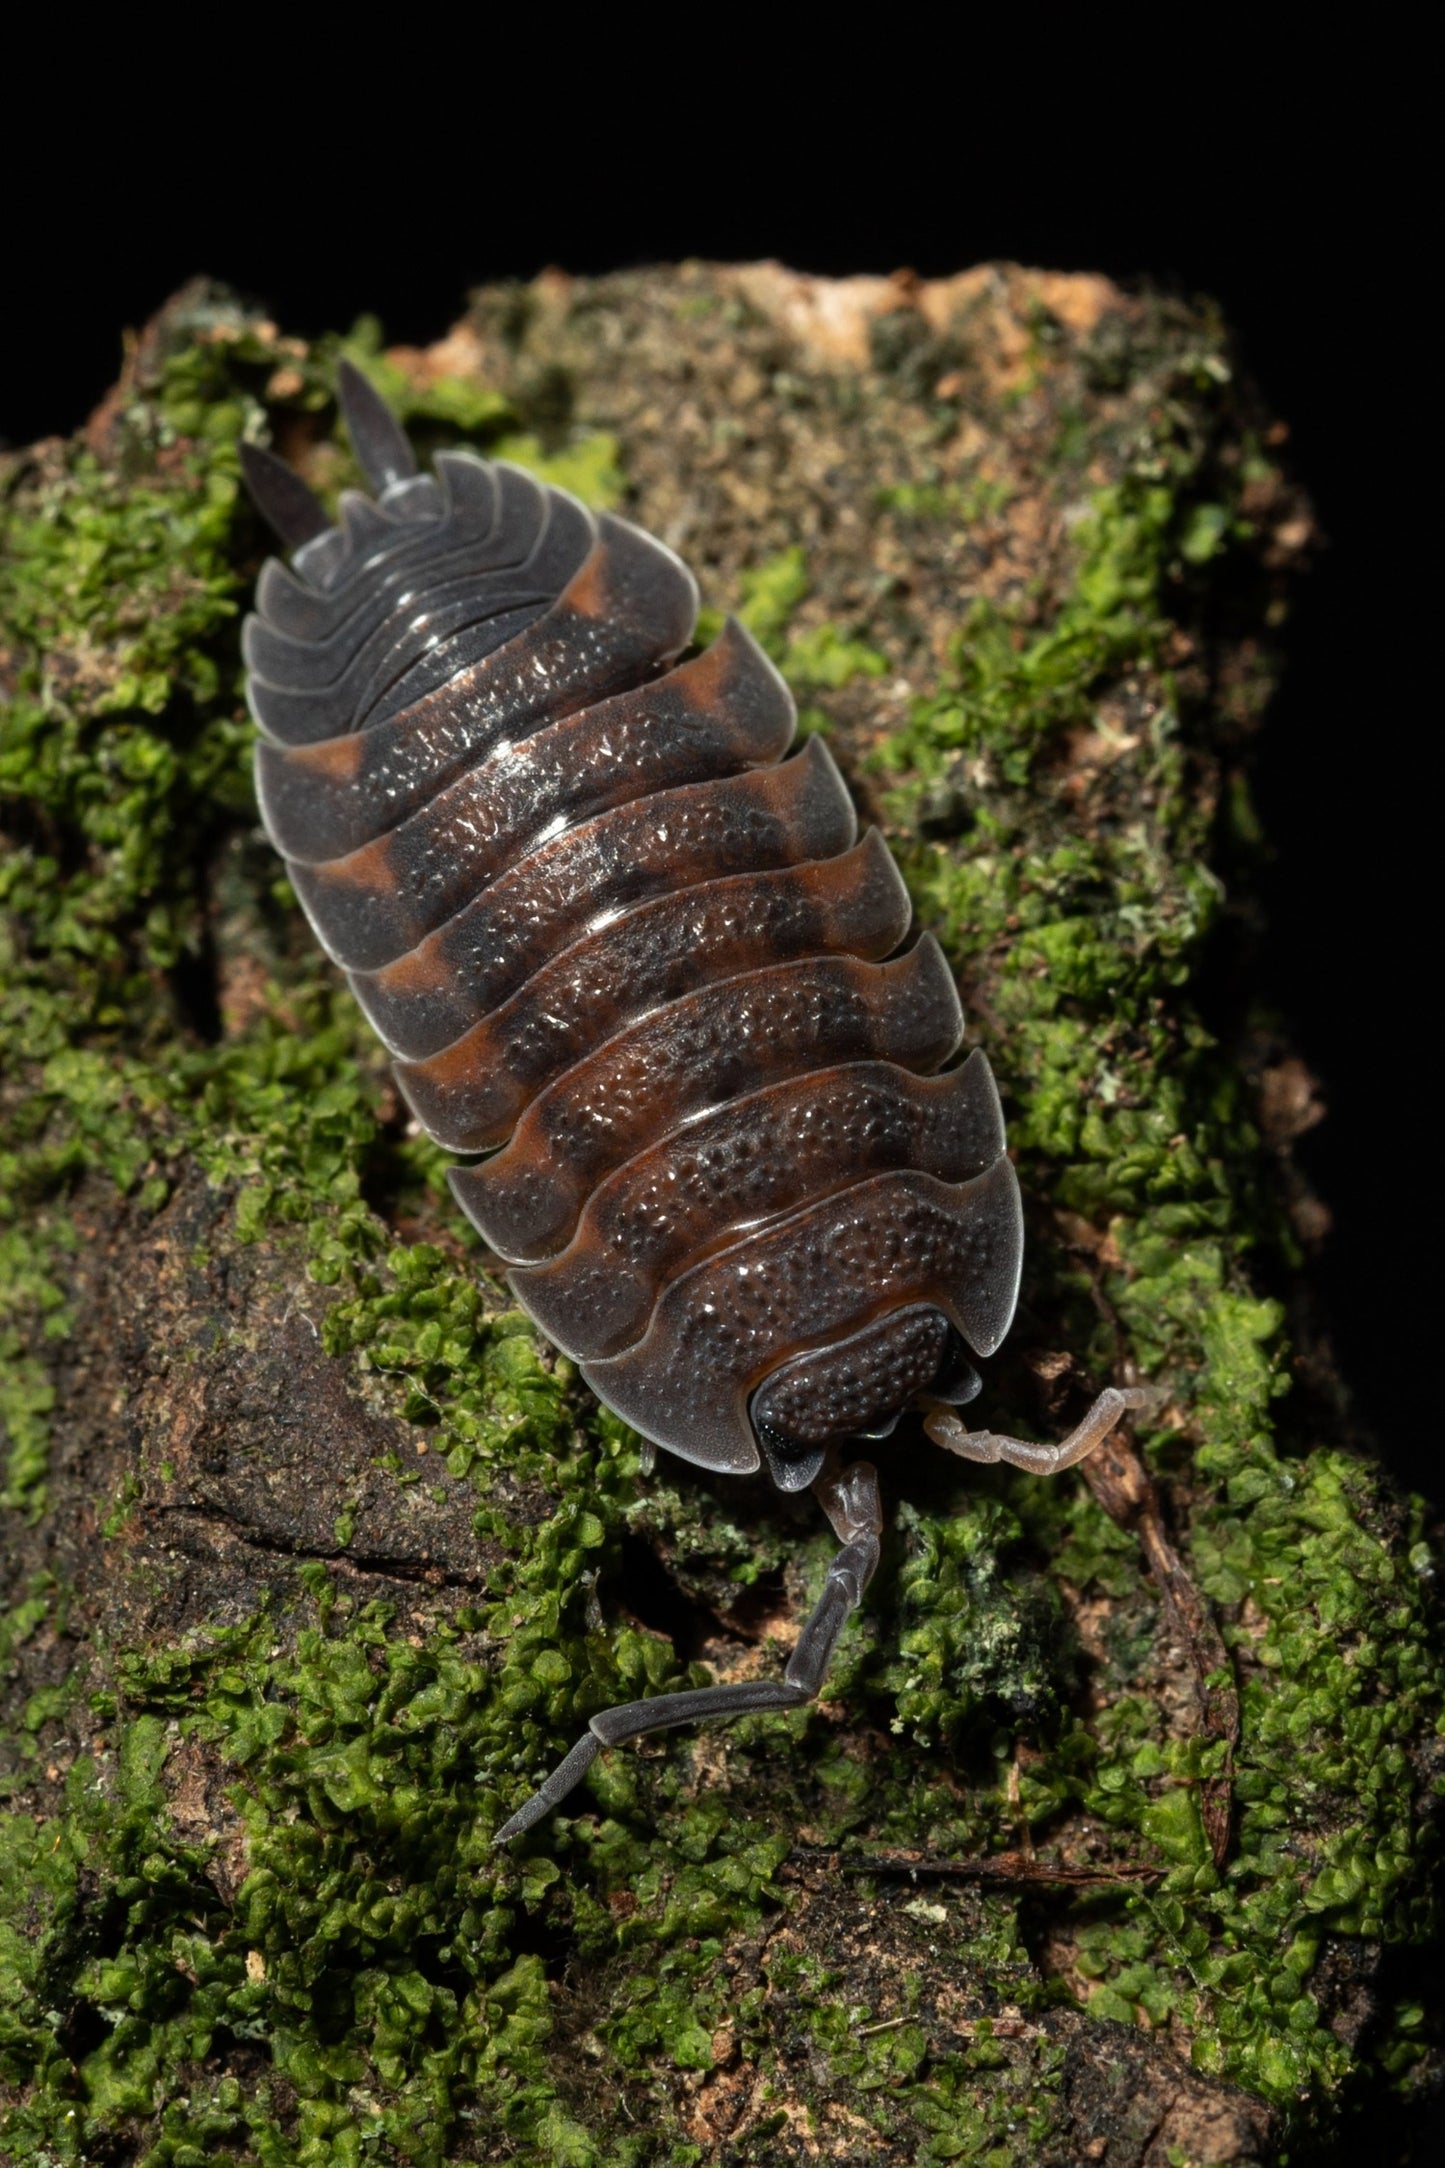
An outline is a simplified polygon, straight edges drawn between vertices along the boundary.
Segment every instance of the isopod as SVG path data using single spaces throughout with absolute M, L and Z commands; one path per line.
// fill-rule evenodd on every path
M 795 1706 L 817 1695 L 841 1631 L 877 1566 L 882 1517 L 876 1468 L 845 1449 L 886 1440 L 911 1406 L 934 1442 L 966 1458 L 1053 1473 L 1082 1459 L 1145 1394 L 1111 1387 L 1056 1447 L 966 1429 L 956 1411 L 982 1389 L 972 1359 L 996 1352 L 1013 1320 L 1024 1244 L 1021 1202 L 992 1073 L 980 1050 L 952 1068 L 964 1025 L 952 974 L 930 933 L 905 948 L 911 903 L 879 831 L 862 836 L 841 774 L 820 736 L 793 752 L 795 706 L 779 672 L 736 618 L 701 652 L 691 650 L 699 593 L 675 553 L 639 529 L 511 466 L 455 449 L 420 474 L 404 431 L 359 371 L 342 365 L 340 404 L 371 495 L 345 491 L 335 524 L 300 478 L 270 452 L 243 446 L 246 483 L 291 556 L 265 564 L 244 636 L 261 816 L 313 927 L 391 1054 L 403 1096 L 434 1140 L 470 1159 L 449 1173 L 458 1203 L 504 1264 L 514 1295 L 605 1404 L 654 1444 L 696 1465 L 740 1475 L 765 1464 L 782 1492 L 813 1489 L 841 1545 L 782 1677 L 670 1693 L 607 1710 L 496 1836 L 508 1842 L 560 1803 L 604 1746 L 681 1723 Z

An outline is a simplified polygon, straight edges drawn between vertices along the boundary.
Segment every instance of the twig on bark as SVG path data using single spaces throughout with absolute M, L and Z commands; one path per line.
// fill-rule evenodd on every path
M 1214 1617 L 1165 1532 L 1157 1491 L 1133 1444 L 1115 1432 L 1081 1466 L 1094 1497 L 1117 1525 L 1137 1535 L 1172 1627 L 1188 1655 L 1193 1675 L 1200 1728 L 1205 1738 L 1225 1742 L 1224 1770 L 1200 1784 L 1202 1821 L 1216 1867 L 1222 1867 L 1229 1852 L 1232 1825 L 1234 1755 L 1240 1735 L 1239 1696 L 1230 1659 Z
M 875 1853 L 839 1857 L 831 1848 L 795 1846 L 783 1864 L 827 1861 L 834 1870 L 846 1876 L 878 1875 L 965 1881 L 988 1885 L 1100 1886 L 1158 1879 L 1166 1871 L 1161 1867 L 1132 1863 L 1091 1866 L 1050 1863 L 1018 1850 L 971 1859 L 945 1859 L 906 1853 Z

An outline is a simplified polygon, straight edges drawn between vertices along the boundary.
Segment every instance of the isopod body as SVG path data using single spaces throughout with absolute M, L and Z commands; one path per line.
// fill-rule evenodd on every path
M 910 901 L 879 832 L 862 836 L 840 772 L 818 736 L 791 752 L 796 712 L 783 678 L 737 620 L 696 652 L 697 587 L 678 557 L 644 532 L 510 466 L 451 451 L 421 475 L 393 418 L 356 371 L 342 370 L 342 407 L 374 496 L 345 492 L 335 524 L 287 467 L 248 446 L 247 481 L 292 554 L 265 566 L 244 635 L 261 814 L 314 930 L 394 1058 L 401 1092 L 431 1137 L 471 1159 L 449 1176 L 460 1206 L 507 1267 L 512 1292 L 606 1404 L 652 1442 L 695 1464 L 741 1474 L 766 1463 L 781 1489 L 816 1488 L 844 1546 L 783 1681 L 701 1690 L 609 1711 L 501 1835 L 514 1835 L 562 1797 L 602 1743 L 695 1717 L 794 1704 L 817 1690 L 839 1629 L 876 1563 L 879 1514 L 873 1469 L 839 1459 L 847 1440 L 885 1438 L 920 1395 L 938 1441 L 981 1459 L 1061 1452 L 968 1434 L 950 1408 L 979 1390 L 967 1353 L 992 1354 L 1013 1318 L 1022 1252 L 1021 1205 L 990 1070 L 981 1052 L 952 1068 L 963 1019 L 943 953 L 927 933 L 905 950 Z

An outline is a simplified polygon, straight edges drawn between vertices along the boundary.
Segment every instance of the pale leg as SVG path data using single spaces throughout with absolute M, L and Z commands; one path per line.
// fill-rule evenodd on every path
M 1158 1405 L 1159 1393 L 1153 1388 L 1108 1388 L 1101 1393 L 1076 1428 L 1060 1443 L 1052 1445 L 1026 1441 L 985 1431 L 969 1431 L 953 1409 L 936 1404 L 925 1418 L 924 1429 L 931 1439 L 946 1450 L 971 1461 L 986 1463 L 1005 1462 L 1040 1475 L 1055 1474 L 1083 1460 L 1109 1436 L 1123 1414 Z

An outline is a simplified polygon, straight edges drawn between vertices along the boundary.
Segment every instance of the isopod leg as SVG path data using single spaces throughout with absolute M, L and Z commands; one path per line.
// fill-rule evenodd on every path
M 952 1408 L 935 1405 L 925 1418 L 924 1429 L 933 1442 L 962 1458 L 981 1463 L 1005 1462 L 1040 1475 L 1056 1474 L 1086 1458 L 1105 1440 L 1125 1413 L 1155 1405 L 1158 1395 L 1148 1388 L 1110 1388 L 1101 1393 L 1075 1429 L 1062 1442 L 1052 1445 L 1026 1441 L 984 1431 L 969 1431 Z
M 842 1544 L 831 1565 L 822 1596 L 804 1625 L 781 1681 L 756 1680 L 662 1695 L 602 1711 L 591 1719 L 589 1730 L 527 1802 L 498 1832 L 493 1843 L 505 1844 L 532 1827 L 568 1795 L 604 1746 L 687 1723 L 795 1707 L 817 1696 L 844 1625 L 859 1601 L 878 1563 L 881 1510 L 875 1469 L 865 1462 L 842 1471 L 826 1466 L 813 1486 Z

